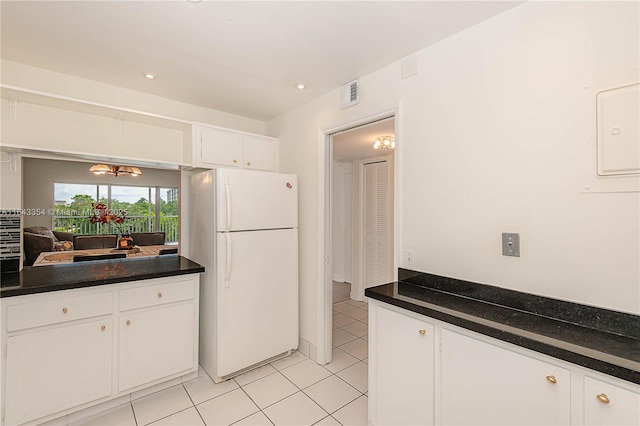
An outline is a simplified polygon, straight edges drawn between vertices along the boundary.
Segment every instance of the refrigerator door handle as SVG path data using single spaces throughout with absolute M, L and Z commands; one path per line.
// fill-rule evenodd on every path
M 231 196 L 229 184 L 228 180 L 225 180 L 225 187 L 226 209 L 226 230 L 229 231 L 231 226 Z
M 230 283 L 231 269 L 232 263 L 231 236 L 229 233 L 225 233 L 226 247 L 226 261 L 225 278 L 224 287 L 229 289 Z

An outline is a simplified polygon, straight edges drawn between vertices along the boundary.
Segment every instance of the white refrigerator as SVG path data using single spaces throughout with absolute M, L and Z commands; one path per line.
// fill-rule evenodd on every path
M 192 175 L 190 188 L 189 257 L 206 267 L 201 279 L 199 355 L 200 364 L 215 381 L 221 381 L 288 354 L 298 347 L 299 326 L 298 313 L 298 200 L 296 175 L 236 169 L 216 169 Z

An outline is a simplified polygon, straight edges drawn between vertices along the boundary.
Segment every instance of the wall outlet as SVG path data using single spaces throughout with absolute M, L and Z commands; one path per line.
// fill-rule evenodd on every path
M 519 233 L 502 233 L 502 256 L 509 256 L 520 257 Z
M 415 254 L 413 250 L 405 250 L 405 254 L 404 258 L 406 267 L 410 269 L 414 267 L 414 258 Z

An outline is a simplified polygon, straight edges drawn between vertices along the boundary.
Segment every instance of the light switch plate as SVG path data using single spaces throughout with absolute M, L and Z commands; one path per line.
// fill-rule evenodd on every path
M 405 261 L 406 267 L 410 269 L 414 267 L 414 260 L 415 252 L 412 250 L 405 250 Z
M 519 234 L 517 233 L 502 233 L 502 256 L 509 256 L 520 257 L 520 253 Z

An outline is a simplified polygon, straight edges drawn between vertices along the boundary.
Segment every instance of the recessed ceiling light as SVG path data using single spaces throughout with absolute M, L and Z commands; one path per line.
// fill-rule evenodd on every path
M 157 78 L 156 75 L 149 73 L 144 73 L 144 76 L 149 79 L 155 79 Z
M 294 86 L 298 89 L 302 90 L 306 88 L 306 85 L 303 83 L 298 83 Z
M 197 3 L 201 2 L 201 0 L 187 0 L 188 2 Z

